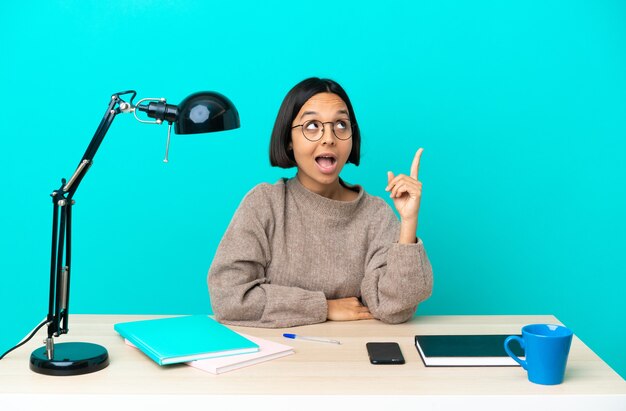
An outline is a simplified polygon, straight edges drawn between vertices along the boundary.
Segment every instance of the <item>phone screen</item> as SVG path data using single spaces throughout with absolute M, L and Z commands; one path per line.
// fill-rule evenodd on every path
M 398 344 L 394 342 L 368 342 L 366 345 L 370 361 L 373 364 L 404 364 L 405 362 L 403 355 Z

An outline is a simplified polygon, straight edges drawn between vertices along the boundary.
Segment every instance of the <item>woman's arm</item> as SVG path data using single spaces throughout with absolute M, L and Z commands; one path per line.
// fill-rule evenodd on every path
M 288 327 L 322 322 L 326 320 L 328 308 L 324 293 L 306 290 L 301 288 L 283 286 L 269 283 L 264 273 L 271 260 L 271 245 L 266 230 L 269 217 L 262 213 L 269 213 L 270 206 L 263 200 L 263 193 L 253 191 L 242 201 L 219 245 L 208 275 L 208 283 L 213 311 L 217 320 L 228 324 L 261 327 Z
M 422 241 L 413 237 L 414 243 L 408 244 L 399 243 L 398 239 L 400 231 L 399 223 L 392 211 L 388 206 L 382 217 L 376 238 L 370 244 L 364 276 L 361 286 L 362 299 L 374 316 L 382 321 L 390 323 L 400 323 L 409 320 L 415 312 L 419 303 L 427 299 L 432 294 L 433 278 L 432 268 L 429 261 Z

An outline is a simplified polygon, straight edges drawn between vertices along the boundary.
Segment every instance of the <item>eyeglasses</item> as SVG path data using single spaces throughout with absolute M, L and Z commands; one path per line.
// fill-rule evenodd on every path
M 302 127 L 302 133 L 307 140 L 314 142 L 320 140 L 324 133 L 324 124 L 332 124 L 333 134 L 340 140 L 346 140 L 352 138 L 352 128 L 353 126 L 349 120 L 341 119 L 333 122 L 322 122 L 318 120 L 311 120 L 307 121 L 302 124 L 291 127 L 293 128 Z

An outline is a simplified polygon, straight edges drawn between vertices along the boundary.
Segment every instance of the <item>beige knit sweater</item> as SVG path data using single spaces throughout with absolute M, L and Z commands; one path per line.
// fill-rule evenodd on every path
M 376 318 L 389 323 L 405 322 L 412 317 L 418 304 L 431 295 L 433 282 L 432 269 L 421 240 L 414 244 L 398 244 L 400 223 L 391 208 L 381 199 L 368 194 L 359 186 L 348 186 L 360 193 L 356 200 L 347 202 L 332 200 L 309 191 L 295 178 L 287 180 L 282 179 L 273 185 L 263 183 L 251 190 L 242 201 L 219 245 L 208 275 L 208 285 L 215 319 L 228 324 L 259 327 L 286 327 L 324 322 L 327 318 L 327 300 L 358 296 Z

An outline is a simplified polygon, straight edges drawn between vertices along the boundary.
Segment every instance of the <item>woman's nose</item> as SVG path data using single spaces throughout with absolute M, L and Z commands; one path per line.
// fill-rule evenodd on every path
M 332 126 L 325 126 L 323 129 L 323 133 L 321 139 L 322 144 L 330 144 L 334 145 L 335 143 L 335 137 L 332 128 Z

